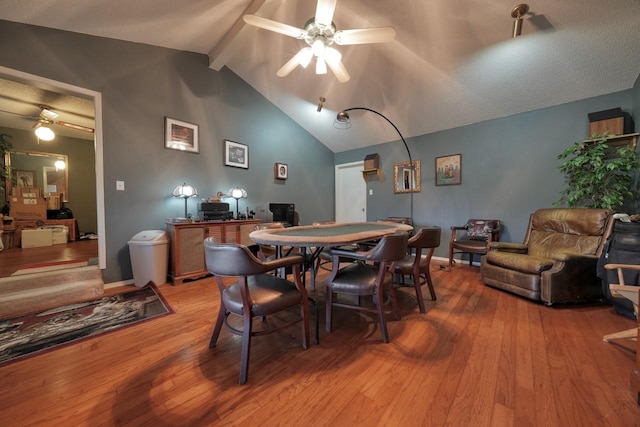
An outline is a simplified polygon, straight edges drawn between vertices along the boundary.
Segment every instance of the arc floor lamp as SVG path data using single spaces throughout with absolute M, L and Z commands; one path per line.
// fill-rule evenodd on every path
M 396 125 L 391 120 L 381 113 L 372 109 L 364 107 L 351 107 L 353 108 L 348 108 L 338 113 L 336 118 L 336 122 L 334 122 L 334 127 L 345 130 L 350 128 L 352 126 L 348 112 L 356 110 L 361 110 L 371 112 L 381 117 L 385 120 L 395 129 L 403 143 L 408 155 L 410 167 L 413 171 L 414 166 L 411 153 L 405 139 Z M 414 190 L 412 189 L 410 193 L 410 218 L 413 223 Z

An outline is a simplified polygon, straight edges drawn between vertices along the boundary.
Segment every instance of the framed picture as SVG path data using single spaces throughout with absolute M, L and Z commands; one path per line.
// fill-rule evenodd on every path
M 457 185 L 461 184 L 461 154 L 454 154 L 435 158 L 435 174 L 436 172 L 435 181 L 436 185 Z
M 16 186 L 20 188 L 35 187 L 36 185 L 35 176 L 36 176 L 34 171 L 19 170 L 15 170 L 16 182 Z
M 196 153 L 199 153 L 199 129 L 198 125 L 175 119 L 167 117 L 165 117 L 165 148 L 181 151 Z
M 275 177 L 276 179 L 285 180 L 288 178 L 288 165 L 283 163 L 275 163 L 274 169 Z
M 244 144 L 239 143 L 227 140 L 225 140 L 224 149 L 225 166 L 237 167 L 247 169 L 249 168 L 249 159 L 248 146 Z

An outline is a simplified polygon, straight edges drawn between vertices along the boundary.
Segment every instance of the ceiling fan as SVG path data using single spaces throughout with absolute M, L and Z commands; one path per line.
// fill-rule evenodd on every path
M 38 104 L 38 108 L 40 108 L 40 113 L 38 116 L 34 116 L 2 110 L 1 112 L 23 117 L 27 119 L 35 121 L 33 127 L 38 138 L 45 141 L 50 141 L 55 137 L 55 133 L 50 128 L 51 125 L 57 125 L 85 132 L 94 133 L 94 129 L 93 128 L 65 121 L 56 120 L 59 114 L 46 105 Z
M 302 29 L 255 15 L 244 15 L 243 19 L 247 24 L 303 40 L 309 45 L 303 48 L 277 71 L 279 78 L 287 75 L 299 65 L 306 68 L 314 57 L 316 58 L 316 74 L 327 74 L 327 64 L 340 82 L 346 82 L 351 78 L 341 60 L 342 56 L 339 51 L 330 46 L 334 43 L 341 45 L 347 45 L 373 43 L 381 43 L 391 41 L 395 38 L 396 30 L 392 27 L 384 27 L 343 30 L 337 30 L 332 20 L 337 0 L 318 0 L 315 16 L 307 21 Z

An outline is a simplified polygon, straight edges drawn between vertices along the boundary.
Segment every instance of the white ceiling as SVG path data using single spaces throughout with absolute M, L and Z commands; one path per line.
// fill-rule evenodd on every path
M 531 0 L 520 38 L 511 38 L 512 23 L 511 12 L 518 1 L 446 0 L 338 0 L 333 20 L 338 30 L 392 25 L 398 33 L 391 43 L 337 47 L 352 80 L 340 84 L 331 72 L 322 76 L 315 75 L 313 68 L 297 69 L 284 78 L 277 77 L 275 72 L 303 46 L 303 41 L 246 25 L 241 18 L 247 8 L 253 13 L 300 28 L 316 12 L 314 0 L 12 0 L 0 0 L 1 19 L 207 54 L 213 69 L 227 66 L 333 151 L 337 152 L 399 139 L 392 127 L 375 114 L 354 111 L 351 115 L 354 126 L 348 131 L 335 130 L 332 125 L 337 112 L 350 107 L 365 107 L 379 111 L 395 123 L 406 138 L 631 88 L 640 73 L 640 0 Z M 315 112 L 320 95 L 327 99 L 321 113 Z

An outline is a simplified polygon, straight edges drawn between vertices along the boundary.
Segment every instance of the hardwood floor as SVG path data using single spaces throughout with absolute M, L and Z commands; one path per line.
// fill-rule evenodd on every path
M 336 308 L 333 333 L 321 332 L 320 343 L 303 352 L 299 326 L 253 340 L 248 384 L 239 386 L 240 338 L 223 329 L 217 348 L 207 348 L 218 307 L 218 290 L 211 278 L 176 286 L 164 285 L 159 289 L 176 313 L 0 367 L 0 418 L 2 426 L 222 426 L 226 425 L 349 426 L 639 426 L 640 408 L 630 390 L 630 373 L 635 361 L 634 343 L 603 343 L 603 334 L 636 326 L 634 321 L 614 314 L 611 306 L 546 307 L 483 285 L 477 267 L 455 266 L 452 272 L 436 270 L 432 273 L 438 301 L 426 301 L 427 313 L 420 315 L 410 289 L 402 290 L 399 297 L 403 319 L 389 321 L 391 344 L 382 343 L 376 321 L 368 314 Z M 324 287 L 319 282 L 318 291 L 312 293 L 324 308 Z
M 66 244 L 58 244 L 51 246 L 28 248 L 23 249 L 19 247 L 6 248 L 0 252 L 0 277 L 7 277 L 16 272 L 22 265 L 71 260 L 82 258 L 92 258 L 98 256 L 98 251 L 97 240 L 81 240 L 70 242 Z

